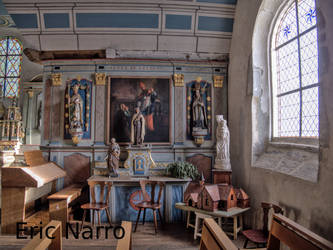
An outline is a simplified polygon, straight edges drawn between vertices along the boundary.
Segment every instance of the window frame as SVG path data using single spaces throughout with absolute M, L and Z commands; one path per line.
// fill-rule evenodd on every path
M 6 48 L 6 54 L 4 55 L 0 55 L 0 56 L 4 56 L 6 57 L 5 61 L 5 65 L 4 76 L 0 76 L 0 78 L 4 79 L 2 89 L 1 87 L 2 96 L 0 97 L 7 98 L 18 98 L 20 90 L 20 84 L 22 73 L 23 52 L 23 45 L 21 41 L 18 38 L 10 36 L 4 36 L 0 38 L 0 40 L 6 40 L 7 45 Z M 9 76 L 7 75 L 8 59 L 9 56 L 15 56 L 19 57 L 19 72 L 18 76 Z M 18 82 L 17 91 L 15 96 L 7 96 L 5 95 L 7 86 L 6 81 L 6 79 L 18 79 Z M 19 44 L 21 48 L 20 54 L 9 54 L 8 51 L 8 46 L 9 40 L 14 40 L 19 43 Z
M 295 144 L 312 145 L 317 147 L 319 143 L 320 129 L 319 125 L 320 121 L 319 113 L 320 83 L 319 78 L 317 83 L 311 84 L 306 86 L 302 86 L 301 54 L 300 37 L 301 37 L 317 28 L 318 33 L 318 21 L 316 24 L 302 32 L 300 32 L 298 14 L 298 0 L 286 0 L 279 8 L 271 23 L 269 31 L 267 47 L 268 67 L 269 92 L 270 118 L 270 141 L 274 143 L 279 142 Z M 277 60 L 274 54 L 274 50 L 281 48 L 296 40 L 297 42 L 297 48 L 299 68 L 298 72 L 299 74 L 299 84 L 298 88 L 279 94 L 275 93 L 273 85 L 278 82 L 276 78 L 277 72 L 272 71 L 277 69 L 277 63 L 272 61 Z M 274 124 L 274 122 L 278 123 L 278 117 L 275 117 L 274 108 L 279 109 L 277 102 L 280 96 L 288 95 L 295 93 L 299 93 L 300 97 L 299 107 L 299 135 L 294 137 L 292 136 L 273 136 L 278 133 L 275 129 L 279 129 Z M 303 90 L 314 88 L 318 87 L 318 137 L 312 137 L 302 136 L 302 102 L 303 98 L 301 96 Z M 297 33 L 296 36 L 285 42 L 277 46 L 276 45 L 276 39 L 280 25 L 284 15 L 293 4 L 295 4 Z M 314 0 L 317 8 L 317 0 Z M 317 38 L 317 47 L 318 45 L 318 36 Z M 319 63 L 319 57 L 317 62 Z M 319 64 L 318 68 L 319 71 Z

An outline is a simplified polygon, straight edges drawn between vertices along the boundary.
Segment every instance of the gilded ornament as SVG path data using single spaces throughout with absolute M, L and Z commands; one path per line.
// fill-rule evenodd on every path
M 175 73 L 173 77 L 174 81 L 174 86 L 177 87 L 183 87 L 184 85 L 184 76 L 183 74 Z
M 69 116 L 69 114 L 67 113 L 65 113 L 65 117 L 68 118 Z
M 214 83 L 214 87 L 217 88 L 221 88 L 223 87 L 224 77 L 224 76 L 219 75 L 215 75 L 213 78 Z
M 34 93 L 33 90 L 31 90 L 31 89 L 27 91 L 29 98 L 33 98 Z
M 60 73 L 55 73 L 51 74 L 51 81 L 53 86 L 61 86 L 62 84 L 62 78 L 61 80 L 62 74 Z
M 95 73 L 95 84 L 98 85 L 105 85 L 106 75 L 105 73 Z
M 211 97 L 209 95 L 207 98 L 208 103 L 209 102 L 211 101 Z

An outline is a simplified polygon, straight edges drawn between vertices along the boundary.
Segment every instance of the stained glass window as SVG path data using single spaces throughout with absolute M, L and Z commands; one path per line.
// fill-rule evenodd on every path
M 12 98 L 17 96 L 18 94 L 20 78 L 21 71 L 22 51 L 22 45 L 17 39 L 8 37 L 0 40 L 0 83 L 3 96 Z
M 319 130 L 319 103 L 318 94 L 319 90 L 318 69 L 318 53 L 317 34 L 316 5 L 315 0 L 294 0 L 282 13 L 278 19 L 272 37 L 272 54 L 273 110 L 273 129 L 274 137 L 307 137 L 318 138 Z

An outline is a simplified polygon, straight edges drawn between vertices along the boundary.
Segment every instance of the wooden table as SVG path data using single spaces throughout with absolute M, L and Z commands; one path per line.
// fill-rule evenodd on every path
M 185 205 L 185 203 L 176 203 L 175 206 L 177 208 L 188 212 L 187 219 L 187 227 L 193 227 L 195 228 L 195 232 L 194 238 L 196 239 L 198 228 L 198 223 L 197 214 L 198 216 L 198 213 L 200 218 L 207 217 L 218 218 L 219 225 L 222 226 L 222 222 L 221 219 L 224 218 L 232 218 L 233 220 L 233 232 L 225 232 L 232 235 L 235 241 L 237 238 L 237 233 L 242 230 L 243 226 L 243 213 L 249 210 L 251 208 L 244 208 L 244 209 L 236 207 L 232 208 L 227 211 L 223 211 L 219 210 L 214 212 L 204 210 L 189 206 Z M 196 225 L 191 224 L 189 223 L 190 215 L 191 212 L 194 212 L 196 215 Z M 238 217 L 239 219 L 239 227 L 238 224 Z

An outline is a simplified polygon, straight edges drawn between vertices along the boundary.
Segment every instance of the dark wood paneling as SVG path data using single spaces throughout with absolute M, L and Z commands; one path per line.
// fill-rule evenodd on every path
M 64 181 L 64 187 L 66 187 L 72 184 L 77 183 L 84 183 L 90 176 L 90 157 L 88 156 L 83 155 L 79 153 L 77 153 L 67 156 L 64 157 L 64 168 L 67 174 Z
M 198 170 L 201 175 L 202 172 L 206 181 L 206 183 L 212 183 L 212 157 L 206 156 L 201 154 L 197 154 L 186 158 L 186 161 L 191 163 L 198 168 Z

